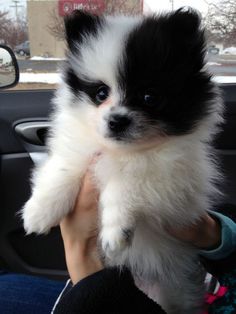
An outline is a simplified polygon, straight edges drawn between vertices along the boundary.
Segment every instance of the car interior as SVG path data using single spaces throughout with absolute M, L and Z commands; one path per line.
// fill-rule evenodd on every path
M 47 149 L 45 145 L 45 139 L 50 122 L 49 118 L 52 108 L 51 101 L 54 90 L 21 90 L 1 89 L 0 94 L 0 205 L 0 269 L 5 269 L 10 271 L 47 277 L 63 281 L 68 276 L 67 274 L 62 241 L 59 228 L 54 228 L 48 235 L 25 235 L 19 211 L 30 195 L 30 179 L 32 168 L 41 162 L 47 155 Z M 225 108 L 225 122 L 220 133 L 215 141 L 215 146 L 224 175 L 224 182 L 220 188 L 223 194 L 222 203 L 236 206 L 236 200 L 236 127 L 236 84 L 219 84 L 224 102 Z M 16 66 L 15 75 L 15 81 L 7 85 L 13 86 L 18 78 L 18 71 Z M 17 62 L 11 54 L 14 63 Z M 217 209 L 222 205 L 218 204 Z
M 12 67 L 5 67 L 0 74 L 0 88 L 8 87 L 7 91 L 1 90 L 0 95 L 1 112 L 0 115 L 0 142 L 1 160 L 0 164 L 1 174 L 1 190 L 0 249 L 1 253 L 0 262 L 0 269 L 16 272 L 41 275 L 51 278 L 61 280 L 66 278 L 67 274 L 62 241 L 59 228 L 55 228 L 49 235 L 41 236 L 26 236 L 23 228 L 19 210 L 30 195 L 30 176 L 32 167 L 36 164 L 40 163 L 47 154 L 45 146 L 45 137 L 49 126 L 48 117 L 50 113 L 50 101 L 54 91 L 45 91 L 41 90 L 37 91 L 19 93 L 8 89 L 17 84 L 19 77 L 19 71 L 16 59 L 13 52 L 7 47 L 0 45 L 0 55 L 5 48 L 12 60 L 14 67 L 14 78 L 9 73 Z M 5 80 L 8 74 L 9 81 Z M 21 99 L 19 104 L 19 95 Z

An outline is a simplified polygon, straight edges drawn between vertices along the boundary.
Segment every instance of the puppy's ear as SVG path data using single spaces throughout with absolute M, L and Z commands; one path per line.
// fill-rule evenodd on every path
M 181 62 L 186 65 L 186 70 L 188 67 L 188 71 L 196 72 L 201 70 L 204 65 L 206 47 L 205 34 L 204 30 L 201 24 L 201 17 L 199 13 L 191 8 L 184 7 L 170 14 L 169 19 L 169 24 L 170 30 L 175 47 L 177 51 L 178 57 Z
M 81 10 L 74 10 L 71 14 L 67 15 L 64 19 L 65 31 L 66 38 L 69 49 L 73 52 L 76 48 L 76 44 L 78 44 L 82 42 L 83 38 L 90 34 L 96 35 L 98 27 L 102 25 L 103 18 L 89 13 Z
M 197 11 L 189 7 L 183 7 L 172 13 L 170 15 L 169 21 L 171 24 L 175 33 L 181 33 L 183 37 L 184 36 L 188 36 L 190 37 L 195 35 L 200 29 L 201 24 L 201 20 L 200 13 Z

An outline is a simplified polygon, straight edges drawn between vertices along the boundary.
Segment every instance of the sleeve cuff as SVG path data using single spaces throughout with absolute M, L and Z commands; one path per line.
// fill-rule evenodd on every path
M 51 314 L 53 314 L 56 307 L 60 300 L 63 296 L 65 294 L 73 287 L 71 279 L 68 279 L 65 286 L 58 297 L 55 303 L 51 312 Z
M 236 225 L 233 220 L 217 212 L 211 211 L 209 211 L 209 214 L 215 218 L 220 222 L 221 226 L 221 243 L 219 247 L 215 249 L 211 250 L 202 250 L 200 251 L 200 255 L 208 259 L 213 260 L 217 260 L 222 259 L 230 255 L 236 248 Z

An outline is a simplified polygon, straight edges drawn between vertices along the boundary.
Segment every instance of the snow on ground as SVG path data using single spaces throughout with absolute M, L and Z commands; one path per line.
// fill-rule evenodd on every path
M 58 73 L 20 73 L 20 83 L 41 83 L 52 84 L 56 84 L 60 82 L 60 74 Z M 236 83 L 236 76 L 215 76 L 213 79 L 215 82 L 220 83 Z
M 215 82 L 223 84 L 231 83 L 232 85 L 232 83 L 236 84 L 236 76 L 215 76 L 213 79 Z
M 207 64 L 205 65 L 210 66 L 221 66 L 222 64 L 215 62 L 207 62 Z
M 47 59 L 47 57 L 35 56 L 31 58 L 30 59 L 30 60 L 37 61 L 60 61 L 65 59 L 62 58 L 52 58 L 48 57 Z
M 20 73 L 20 78 L 19 82 L 22 83 L 41 83 L 52 84 L 56 84 L 60 82 L 60 75 L 57 73 Z
M 225 54 L 236 55 L 236 47 L 229 47 L 225 49 L 224 49 L 222 53 L 223 54 Z

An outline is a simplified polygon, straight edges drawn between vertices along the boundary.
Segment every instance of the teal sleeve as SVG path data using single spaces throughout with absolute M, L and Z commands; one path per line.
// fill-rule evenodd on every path
M 234 221 L 227 217 L 217 212 L 211 211 L 209 211 L 209 214 L 213 217 L 217 218 L 221 225 L 221 243 L 219 247 L 215 249 L 211 250 L 202 250 L 200 251 L 200 255 L 208 259 L 213 260 L 219 260 L 224 258 L 228 256 L 234 251 L 236 250 L 236 224 Z

